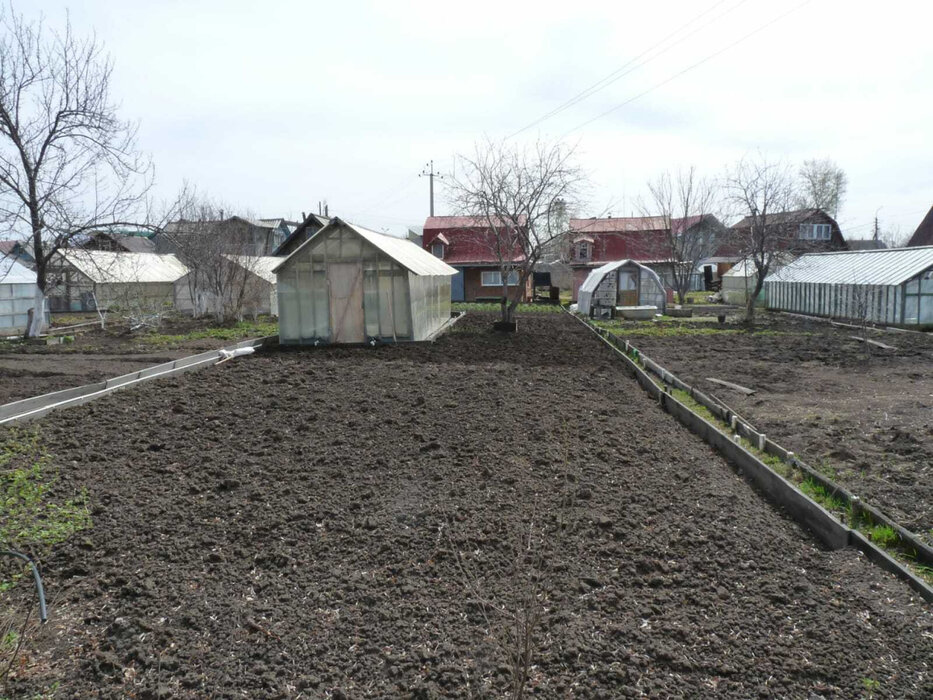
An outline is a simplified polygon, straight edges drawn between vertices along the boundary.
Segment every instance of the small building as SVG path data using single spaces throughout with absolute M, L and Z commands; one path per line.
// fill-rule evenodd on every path
M 336 217 L 302 244 L 274 270 L 277 278 L 280 343 L 287 345 L 303 344 L 418 341 L 430 338 L 450 321 L 451 279 L 458 271 L 409 241 L 368 230 Z
M 579 288 L 578 293 L 578 312 L 589 315 L 595 307 L 611 308 L 626 307 L 656 307 L 662 314 L 666 308 L 667 298 L 667 290 L 658 273 L 645 265 L 632 260 L 622 260 L 607 263 L 591 271 Z
M 804 255 L 769 276 L 765 282 L 767 308 L 804 314 L 873 323 L 909 326 L 933 326 L 933 246 Z
M 928 246 L 933 245 L 933 206 L 926 215 L 917 228 L 907 243 L 907 247 L 911 247 Z
M 847 244 L 836 221 L 828 214 L 820 209 L 811 208 L 798 210 L 771 213 L 765 218 L 767 233 L 770 239 L 772 248 L 782 250 L 795 255 L 820 252 L 841 251 L 847 250 Z M 751 238 L 754 217 L 748 216 L 733 225 L 731 237 L 740 250 L 744 247 L 744 243 Z
M 13 259 L 0 256 L 0 336 L 25 335 L 28 330 L 29 312 L 36 307 L 37 283 L 37 274 Z M 46 307 L 43 314 L 47 326 L 48 322 L 48 311 Z
M 298 227 L 299 223 L 280 218 L 255 219 L 237 216 L 217 220 L 189 221 L 184 219 L 169 223 L 153 237 L 156 252 L 162 254 L 177 254 L 183 261 L 186 255 L 196 254 L 207 246 L 214 251 L 238 255 L 263 256 L 272 255 Z
M 503 293 L 502 267 L 513 264 L 520 265 L 525 261 L 524 253 L 517 245 L 511 250 L 499 250 L 501 241 L 482 217 L 466 216 L 431 216 L 426 219 L 422 236 L 422 248 L 454 268 L 456 273 L 451 283 L 451 300 L 457 302 L 500 301 Z M 518 298 L 520 302 L 533 299 L 533 275 L 528 276 L 523 286 L 519 286 L 519 272 L 514 268 L 506 277 L 507 296 L 511 299 Z
M 223 262 L 223 269 L 212 270 L 210 275 L 199 276 L 196 270 L 192 270 L 174 282 L 174 301 L 176 310 L 196 316 L 213 315 L 220 318 L 265 315 L 277 315 L 276 277 L 273 271 L 282 261 L 282 257 L 266 256 L 246 256 L 224 255 L 219 259 Z M 223 289 L 222 294 L 214 290 Z
M 189 271 L 174 255 L 161 255 L 153 253 L 127 253 L 74 249 L 61 249 L 53 256 L 48 274 L 50 282 L 47 289 L 51 311 L 92 311 L 96 309 L 128 309 L 152 312 L 171 308 L 174 304 L 174 283 Z

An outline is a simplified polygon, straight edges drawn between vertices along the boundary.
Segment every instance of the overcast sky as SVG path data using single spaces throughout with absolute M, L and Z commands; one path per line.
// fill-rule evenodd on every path
M 869 237 L 876 209 L 883 224 L 910 234 L 933 203 L 933 56 L 933 2 L 912 0 L 882 3 L 857 0 L 696 0 L 529 2 L 472 0 L 468 2 L 279 2 L 87 0 L 72 4 L 33 0 L 16 6 L 27 14 L 43 12 L 50 27 L 63 25 L 67 7 L 76 33 L 95 31 L 108 47 L 115 64 L 113 91 L 125 117 L 140 120 L 140 146 L 154 157 L 159 195 L 169 198 L 185 179 L 232 206 L 264 216 L 298 216 L 326 198 L 332 213 L 373 228 L 398 233 L 409 224 L 423 224 L 428 212 L 428 182 L 417 175 L 430 158 L 442 172 L 483 137 L 503 138 L 531 124 L 613 72 L 620 77 L 605 88 L 513 138 L 561 138 L 577 145 L 579 161 L 591 178 L 590 214 L 631 215 L 648 179 L 663 170 L 693 165 L 711 176 L 750 152 L 796 164 L 808 158 L 833 158 L 849 175 L 849 191 L 839 219 L 847 237 Z M 437 188 L 436 213 L 449 213 L 442 184 Z

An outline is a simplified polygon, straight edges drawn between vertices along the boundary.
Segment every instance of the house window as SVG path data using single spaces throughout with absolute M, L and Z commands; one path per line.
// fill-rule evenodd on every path
M 431 251 L 434 256 L 438 258 L 443 259 L 444 255 L 444 244 L 440 242 L 436 242 L 432 244 Z
M 483 271 L 481 274 L 481 285 L 493 287 L 494 286 L 502 287 L 502 276 L 501 271 L 495 270 L 497 271 Z M 519 283 L 519 274 L 517 270 L 509 271 L 508 278 L 508 286 L 517 286 Z
M 830 224 L 800 224 L 798 237 L 803 240 L 831 240 L 832 228 Z
M 574 258 L 577 260 L 589 260 L 591 257 L 591 246 L 589 242 L 581 241 L 574 245 Z

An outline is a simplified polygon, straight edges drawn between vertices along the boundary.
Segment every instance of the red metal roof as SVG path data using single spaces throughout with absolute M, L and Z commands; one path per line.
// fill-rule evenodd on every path
M 423 230 L 422 247 L 428 251 L 435 240 L 446 242 L 444 262 L 450 265 L 486 265 L 499 263 L 499 257 L 495 252 L 496 239 L 484 220 L 478 217 L 428 217 Z M 521 262 L 526 258 L 517 244 L 513 249 L 510 262 Z

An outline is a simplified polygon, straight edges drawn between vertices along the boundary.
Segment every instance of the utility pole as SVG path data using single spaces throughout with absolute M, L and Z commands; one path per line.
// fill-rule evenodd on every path
M 426 164 L 425 168 L 419 175 L 419 177 L 425 176 L 429 178 L 429 191 L 430 203 L 429 214 L 432 218 L 434 215 L 434 178 L 443 179 L 444 176 L 434 171 L 433 166 L 433 160 L 430 160 L 428 164 Z

